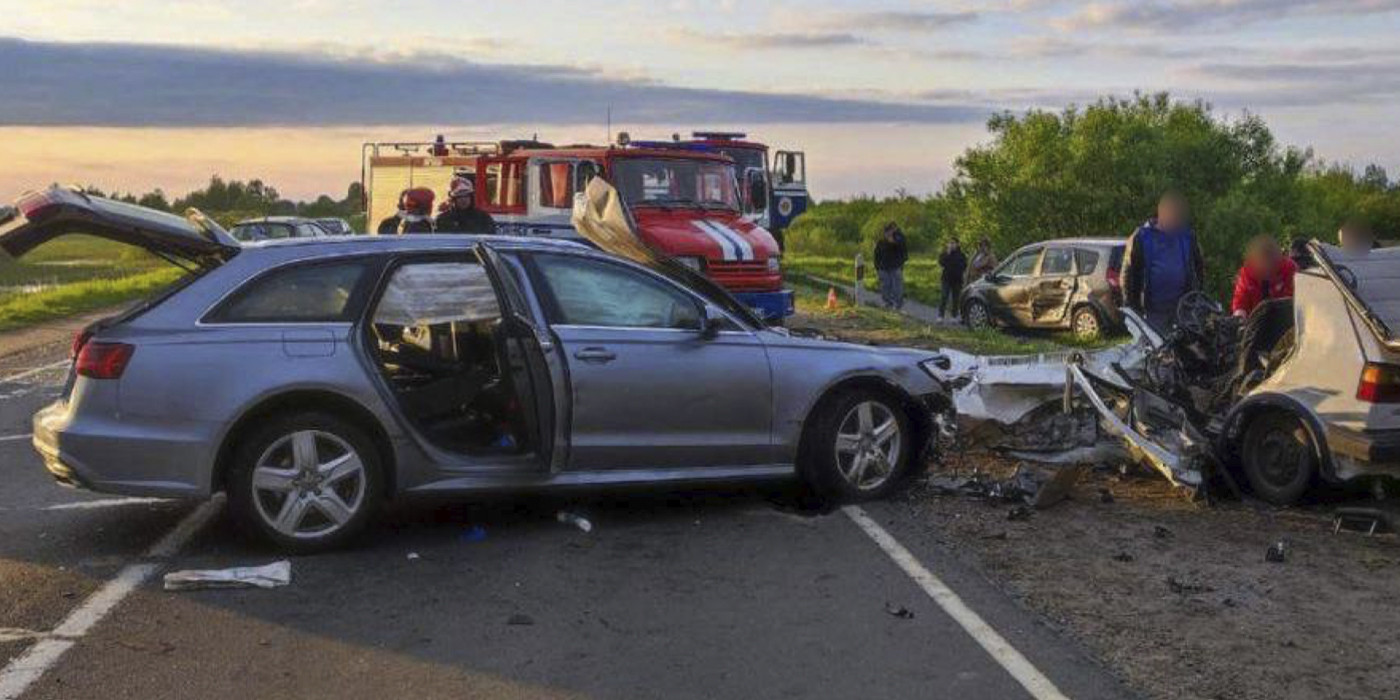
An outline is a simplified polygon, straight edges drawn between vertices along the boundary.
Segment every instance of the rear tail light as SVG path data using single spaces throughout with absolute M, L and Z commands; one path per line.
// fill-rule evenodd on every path
M 117 379 L 121 377 L 134 352 L 134 346 L 122 343 L 102 342 L 85 342 L 79 351 L 76 362 L 76 374 L 94 379 Z
M 1105 275 L 1107 282 L 1114 290 L 1121 290 L 1121 285 L 1120 270 L 1115 268 L 1108 268 Z
M 76 360 L 84 346 L 92 338 L 92 331 L 88 329 L 83 329 L 74 335 L 70 348 L 69 359 Z
M 1358 400 L 1370 403 L 1400 403 L 1400 366 L 1374 363 L 1365 365 L 1356 396 Z

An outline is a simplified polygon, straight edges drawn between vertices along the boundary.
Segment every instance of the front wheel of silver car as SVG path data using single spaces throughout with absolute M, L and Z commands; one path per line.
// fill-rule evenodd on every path
M 322 550 L 340 545 L 360 531 L 379 504 L 382 491 L 381 467 L 376 447 L 358 428 L 334 416 L 316 413 L 304 413 L 276 417 L 241 441 L 235 451 L 235 461 L 229 481 L 230 503 L 236 517 L 246 527 L 284 549 L 302 552 Z
M 902 407 L 883 392 L 856 390 L 837 396 L 820 408 L 807 439 L 805 474 L 810 485 L 822 496 L 840 502 L 857 502 L 885 496 L 903 484 L 915 460 L 914 440 L 909 420 Z

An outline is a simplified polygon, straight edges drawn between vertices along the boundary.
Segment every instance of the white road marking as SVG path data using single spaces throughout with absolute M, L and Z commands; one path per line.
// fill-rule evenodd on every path
M 90 596 L 64 619 L 61 624 L 0 671 L 0 700 L 16 700 L 32 684 L 59 661 L 63 654 L 105 617 L 122 601 L 159 570 L 161 562 L 144 562 L 127 565 L 110 581 Z M 183 519 L 168 533 L 145 552 L 144 559 L 162 559 L 172 557 L 217 513 L 222 504 L 221 498 L 202 504 Z
M 70 361 L 66 359 L 60 361 L 28 370 L 6 377 L 0 379 L 0 384 L 13 383 L 44 372 L 68 365 Z
M 85 501 L 79 501 L 46 506 L 41 509 L 47 511 L 82 510 L 106 508 L 108 507 L 169 502 L 169 499 L 146 497 L 125 497 L 121 498 L 100 499 Z
M 1069 700 L 1064 694 L 1005 639 L 964 603 L 956 593 L 925 567 L 902 545 L 858 506 L 846 506 L 841 510 L 860 528 L 955 621 L 1036 700 Z
M 14 442 L 32 439 L 32 434 L 23 434 L 21 435 L 0 436 L 0 443 L 9 442 Z

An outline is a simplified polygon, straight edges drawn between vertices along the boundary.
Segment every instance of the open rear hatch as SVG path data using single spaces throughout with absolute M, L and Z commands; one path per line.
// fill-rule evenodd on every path
M 17 258 L 53 239 L 70 234 L 86 234 L 140 247 L 160 257 L 185 261 L 204 268 L 216 267 L 236 255 L 240 248 L 239 243 L 214 222 L 193 209 L 187 218 L 132 204 L 85 194 L 77 190 L 55 186 L 41 192 L 33 192 L 20 196 L 13 208 L 0 208 L 0 249 Z
M 1400 248 L 1382 248 L 1359 254 L 1350 253 L 1340 248 L 1313 241 L 1310 248 L 1322 271 L 1331 278 L 1343 292 L 1348 303 L 1365 321 L 1391 352 L 1400 351 L 1400 285 Z

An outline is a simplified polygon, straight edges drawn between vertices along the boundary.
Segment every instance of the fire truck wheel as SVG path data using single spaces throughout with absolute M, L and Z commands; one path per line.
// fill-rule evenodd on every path
M 1317 473 L 1317 453 L 1311 435 L 1298 417 L 1287 411 L 1273 410 L 1260 415 L 1251 422 L 1246 430 L 1240 455 L 1244 474 L 1256 496 L 1274 505 L 1291 505 L 1299 501 L 1310 487 Z
M 824 403 L 814 421 L 803 451 L 807 461 L 804 472 L 808 484 L 823 498 L 839 503 L 856 502 L 881 498 L 898 489 L 907 479 L 914 459 L 911 427 L 907 416 L 899 404 L 883 393 L 866 389 L 845 392 Z

